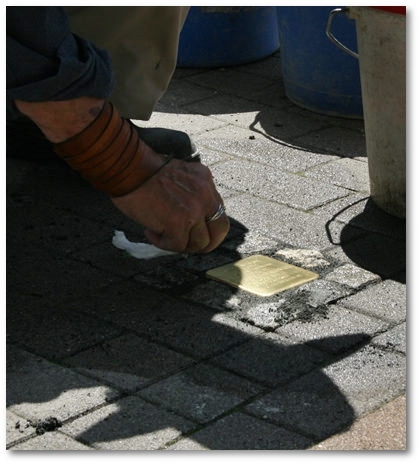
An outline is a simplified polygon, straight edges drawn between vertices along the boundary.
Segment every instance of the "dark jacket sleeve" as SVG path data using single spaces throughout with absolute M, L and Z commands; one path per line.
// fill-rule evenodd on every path
M 15 99 L 19 99 L 27 101 L 53 101 L 70 99 L 85 96 L 108 98 L 113 88 L 114 80 L 111 61 L 109 54 L 92 43 L 71 33 L 69 22 L 63 7 L 15 7 L 7 6 L 6 11 L 6 83 L 8 104 Z

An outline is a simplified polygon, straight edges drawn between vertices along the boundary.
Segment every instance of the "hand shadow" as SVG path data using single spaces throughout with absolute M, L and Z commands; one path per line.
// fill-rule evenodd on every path
M 249 246 L 247 228 L 233 219 L 231 231 L 224 245 L 208 255 L 189 257 L 166 257 L 144 262 L 130 258 L 111 246 L 112 224 L 133 232 L 133 225 L 120 217 L 106 199 L 84 187 L 65 170 L 55 166 L 42 169 L 39 176 L 29 175 L 17 190 L 11 192 L 8 214 L 8 238 L 7 335 L 11 350 L 7 358 L 7 407 L 16 414 L 33 421 L 53 415 L 59 419 L 62 431 L 88 445 L 102 449 L 182 449 L 184 439 L 206 449 L 304 449 L 350 426 L 356 417 L 355 411 L 342 391 L 325 372 L 328 367 L 360 350 L 371 337 L 362 331 L 315 338 L 306 342 L 276 331 L 288 323 L 326 317 L 326 305 L 308 306 L 308 294 L 300 293 L 298 305 L 293 304 L 296 293 L 292 290 L 265 300 L 205 278 L 204 271 L 255 252 L 271 255 L 272 248 L 255 249 Z M 45 181 L 53 175 L 55 182 L 75 188 L 76 196 L 84 197 L 85 203 L 75 204 L 73 197 L 65 202 L 61 194 L 50 199 L 51 187 Z M 250 311 L 269 305 L 271 322 L 259 326 L 249 319 Z M 101 212 L 101 221 L 86 218 L 88 206 Z M 107 392 L 96 404 L 91 395 L 96 387 Z M 68 406 L 61 404 L 60 397 L 72 398 Z M 110 236 L 91 236 L 101 230 Z

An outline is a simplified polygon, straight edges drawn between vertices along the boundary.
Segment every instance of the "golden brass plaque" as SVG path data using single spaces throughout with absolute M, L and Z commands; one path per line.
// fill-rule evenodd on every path
M 302 284 L 318 278 L 318 274 L 281 261 L 273 258 L 261 255 L 254 255 L 229 264 L 212 269 L 205 273 L 209 278 L 223 282 L 251 293 L 260 296 L 269 296 Z

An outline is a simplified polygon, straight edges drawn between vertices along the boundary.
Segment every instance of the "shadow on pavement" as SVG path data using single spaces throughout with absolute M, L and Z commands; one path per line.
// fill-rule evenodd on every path
M 388 214 L 375 205 L 371 198 L 364 198 L 342 209 L 333 215 L 331 219 L 326 223 L 326 232 L 332 244 L 339 245 L 348 258 L 362 268 L 378 275 L 383 279 L 390 279 L 406 284 L 405 270 L 406 266 L 406 221 Z M 329 226 L 335 221 L 344 222 L 339 243 L 334 242 Z M 354 239 L 354 227 L 365 231 L 362 237 Z M 358 212 L 350 211 L 356 209 L 358 203 L 363 203 L 363 210 Z
M 184 298 L 184 294 L 207 282 L 203 275 L 206 268 L 242 257 L 236 249 L 243 241 L 248 229 L 234 220 L 230 237 L 235 246 L 192 259 L 191 263 L 181 258 L 162 258 L 143 263 L 122 256 L 119 250 L 113 249 L 107 234 L 115 223 L 132 230 L 133 226 L 123 221 L 105 199 L 85 187 L 67 170 L 42 168 L 40 172 L 29 170 L 19 186 L 14 186 L 9 193 L 8 224 L 7 339 L 13 348 L 7 358 L 7 407 L 26 418 L 24 408 L 59 400 L 62 395 L 74 393 L 76 403 L 89 404 L 86 378 L 91 379 L 90 387 L 101 386 L 110 390 L 102 404 L 111 403 L 100 409 L 97 405 L 77 413 L 80 417 L 73 421 L 74 411 L 64 412 L 44 404 L 43 413 L 58 417 L 64 427 L 69 427 L 90 416 L 97 417 L 75 433 L 75 438 L 92 445 L 152 434 L 166 429 L 183 431 L 194 441 L 209 449 L 303 449 L 350 426 L 355 418 L 354 410 L 338 387 L 323 372 L 323 368 L 359 350 L 370 338 L 364 333 L 321 338 L 307 343 L 299 343 L 267 330 L 263 331 L 230 316 L 231 308 L 228 303 L 236 294 L 235 290 L 223 285 L 216 286 L 215 297 L 222 297 L 219 309 Z M 152 288 L 153 278 L 166 279 L 159 271 L 165 267 L 168 275 L 188 275 L 194 278 L 162 289 Z M 46 358 L 49 368 L 43 371 L 43 362 L 16 354 L 16 348 Z M 58 366 L 64 366 L 82 374 L 68 381 Z M 89 206 L 102 214 L 97 221 L 88 219 Z M 52 191 L 47 179 L 58 185 L 56 198 L 48 198 Z M 147 269 L 149 283 L 137 275 L 141 269 Z M 108 253 L 110 257 L 107 268 L 101 261 Z M 63 232 L 71 220 L 67 238 Z M 63 207 L 56 206 L 63 195 Z M 42 420 L 46 417 L 32 417 L 31 420 Z M 152 442 L 145 446 L 156 447 L 156 442 Z

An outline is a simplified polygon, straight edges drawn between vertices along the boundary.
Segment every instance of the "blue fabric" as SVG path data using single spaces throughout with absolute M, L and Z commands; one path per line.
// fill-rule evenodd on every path
M 6 75 L 7 119 L 17 119 L 21 116 L 12 101 L 16 99 L 33 102 L 66 100 L 83 96 L 90 96 L 100 98 L 109 98 L 114 85 L 114 79 L 111 60 L 109 54 L 92 43 L 71 33 L 68 17 L 62 7 L 15 7 L 7 6 L 6 11 L 6 30 L 7 34 L 6 51 Z

